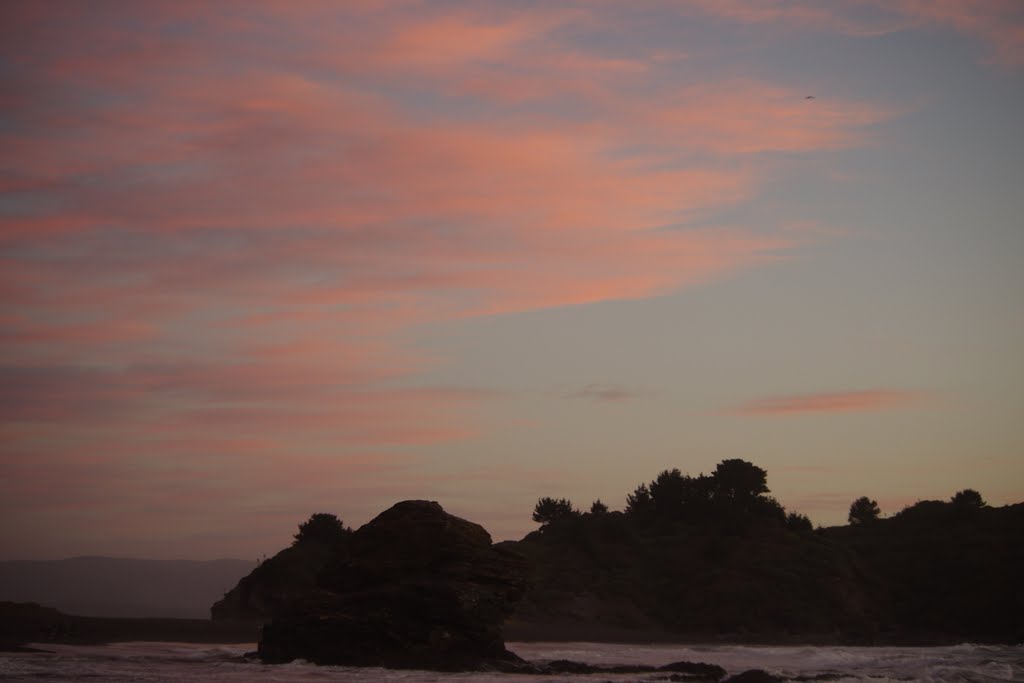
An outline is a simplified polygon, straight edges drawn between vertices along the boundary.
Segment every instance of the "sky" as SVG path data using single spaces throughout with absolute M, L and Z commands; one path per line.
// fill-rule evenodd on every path
M 1024 501 L 1024 2 L 1017 0 L 380 1 L 48 2 L 9 0 L 0 5 L 0 559 L 48 559 L 87 554 L 165 558 L 261 557 L 287 545 L 298 524 L 314 512 L 333 512 L 355 527 L 402 499 L 429 499 L 509 540 L 535 529 L 532 508 L 540 496 L 566 497 L 585 510 L 595 498 L 622 510 L 626 495 L 667 467 L 707 474 L 723 459 L 742 458 L 766 469 L 772 496 L 819 525 L 843 524 L 852 500 L 867 494 L 887 513 L 973 487 L 993 506 Z

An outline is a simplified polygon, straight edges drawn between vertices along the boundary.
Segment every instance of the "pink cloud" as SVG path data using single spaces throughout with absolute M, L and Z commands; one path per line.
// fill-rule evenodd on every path
M 420 23 L 400 28 L 377 54 L 382 62 L 393 66 L 417 70 L 425 68 L 449 67 L 454 64 L 462 64 L 506 58 L 512 50 L 544 28 L 535 21 L 515 20 L 510 22 L 494 23 L 475 21 L 467 17 L 449 15 L 427 20 Z
M 801 394 L 771 397 L 753 400 L 743 404 L 733 411 L 735 414 L 754 416 L 780 416 L 821 413 L 865 412 L 902 408 L 922 401 L 926 396 L 920 392 L 899 390 L 861 390 L 827 393 Z
M 356 328 L 369 340 L 428 320 L 655 295 L 762 260 L 795 243 L 788 236 L 744 234 L 741 230 L 652 230 L 707 209 L 751 197 L 758 190 L 760 172 L 751 164 L 688 166 L 681 161 L 689 149 L 717 139 L 711 151 L 737 157 L 769 149 L 808 151 L 856 142 L 857 129 L 886 116 L 850 102 L 796 108 L 796 94 L 747 83 L 733 95 L 724 90 L 675 93 L 647 108 L 610 106 L 619 73 L 644 74 L 639 62 L 559 50 L 546 36 L 568 16 L 558 12 L 511 18 L 498 14 L 393 16 L 367 5 L 369 32 L 387 39 L 372 49 L 360 44 L 364 68 L 388 70 L 396 55 L 449 46 L 439 58 L 449 65 L 504 59 L 538 47 L 528 69 L 565 75 L 599 67 L 594 89 L 578 96 L 603 107 L 604 119 L 583 125 L 554 118 L 457 122 L 418 119 L 396 102 L 351 83 L 304 76 L 286 56 L 278 67 L 227 74 L 216 68 L 185 72 L 177 58 L 184 52 L 201 55 L 205 63 L 227 65 L 240 56 L 271 60 L 280 56 L 188 34 L 183 43 L 151 43 L 92 20 L 53 22 L 47 13 L 23 7 L 21 28 L 50 38 L 19 55 L 24 64 L 43 66 L 40 76 L 57 88 L 72 82 L 131 89 L 133 96 L 111 104 L 81 103 L 83 117 L 54 113 L 36 90 L 25 91 L 14 109 L 39 130 L 61 127 L 62 136 L 10 132 L 0 139 L 6 158 L 19 160 L 12 182 L 40 182 L 60 199 L 34 215 L 3 218 L 0 231 L 7 243 L 51 249 L 73 236 L 82 240 L 46 269 L 12 263 L 3 282 L 35 316 L 16 318 L 8 340 L 18 354 L 62 355 L 73 341 L 135 346 L 161 340 L 203 310 L 233 308 L 231 316 L 215 320 L 221 337 L 203 340 L 212 355 L 233 351 L 246 324 L 276 336 L 264 345 L 282 354 L 318 346 L 322 357 L 333 351 L 326 337 L 348 336 L 347 355 Z M 332 11 L 321 4 L 295 16 L 269 4 L 263 10 L 310 31 L 310 53 L 330 47 L 342 62 L 352 51 L 317 31 Z M 274 232 L 276 240 L 234 236 L 240 248 L 175 251 L 200 230 Z M 148 250 L 119 259 L 95 236 L 112 227 L 150 237 Z M 652 134 L 669 141 L 658 159 L 613 160 L 614 149 L 648 143 Z M 161 5 L 131 15 L 147 28 L 182 17 Z M 195 16 L 211 33 L 239 18 L 205 11 Z M 282 332 L 286 320 L 303 324 L 303 340 Z M 392 348 L 399 374 L 415 369 Z M 447 227 L 437 234 L 418 223 L 425 217 Z M 104 51 L 89 53 L 83 46 L 102 36 Z M 316 270 L 317 286 L 292 276 Z M 552 92 L 558 80 L 539 84 Z
M 141 530 L 162 510 L 190 505 L 186 516 L 210 513 L 226 502 L 256 508 L 284 484 L 327 501 L 343 480 L 367 510 L 374 495 L 416 494 L 416 483 L 440 486 L 400 455 L 410 449 L 479 435 L 471 407 L 495 396 L 465 388 L 407 386 L 441 360 L 414 345 L 419 326 L 468 317 L 657 296 L 786 256 L 790 248 L 824 237 L 761 226 L 703 226 L 700 216 L 760 196 L 779 162 L 770 153 L 812 154 L 861 144 L 870 126 L 894 115 L 890 108 L 839 98 L 804 103 L 801 92 L 757 80 L 681 88 L 658 79 L 655 56 L 614 54 L 564 43 L 559 30 L 583 21 L 601 22 L 596 10 L 510 12 L 497 4 L 454 13 L 420 3 L 153 3 L 118 5 L 116 19 L 100 9 L 65 7 L 58 13 L 32 2 L 5 5 L 0 57 L 17 66 L 18 80 L 0 96 L 10 123 L 0 134 L 0 187 L 18 200 L 0 219 L 0 350 L 4 355 L 4 436 L 12 439 L 4 499 L 24 501 L 25 509 L 96 515 L 87 525 L 129 516 Z M 286 511 L 309 503 L 296 492 L 278 508 Z M 462 476 L 500 479 L 504 473 L 487 470 Z M 606 388 L 590 392 L 609 401 L 620 395 Z

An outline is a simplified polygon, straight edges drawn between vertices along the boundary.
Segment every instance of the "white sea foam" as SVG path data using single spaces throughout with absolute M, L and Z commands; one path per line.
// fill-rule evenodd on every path
M 589 683 L 599 681 L 633 682 L 654 680 L 650 677 L 636 674 L 544 677 L 482 673 L 447 674 L 434 672 L 332 667 L 319 667 L 302 661 L 268 667 L 244 658 L 256 645 L 206 645 L 174 643 L 123 643 L 106 646 L 39 645 L 53 653 L 0 654 L 0 681 L 68 681 L 180 683 L 243 683 L 314 683 L 332 681 L 363 683 L 397 681 L 404 683 L 550 683 L 568 680 Z M 528 660 L 568 659 L 596 664 L 638 664 L 661 665 L 680 660 L 708 662 L 722 666 L 731 675 L 756 667 L 785 677 L 810 676 L 827 673 L 844 675 L 840 680 L 885 683 L 889 681 L 959 682 L 1024 681 L 1024 646 L 963 645 L 931 648 L 863 647 L 771 647 L 692 645 L 628 645 L 585 643 L 512 643 L 508 647 Z

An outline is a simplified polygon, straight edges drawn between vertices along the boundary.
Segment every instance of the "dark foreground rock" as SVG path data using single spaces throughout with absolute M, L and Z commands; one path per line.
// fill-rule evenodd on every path
M 783 679 L 758 669 L 746 671 L 740 674 L 728 678 L 724 683 L 782 683 Z
M 505 648 L 501 626 L 524 591 L 525 562 L 516 553 L 493 546 L 489 535 L 481 526 L 446 513 L 437 502 L 405 501 L 390 508 L 353 534 L 347 557 L 325 567 L 307 594 L 294 600 L 290 611 L 275 616 L 264 628 L 259 647 L 261 661 L 278 664 L 300 658 L 319 664 L 458 670 L 490 668 L 519 660 Z
M 716 682 L 722 679 L 727 672 L 721 667 L 711 664 L 680 661 L 658 667 L 647 665 L 595 665 L 568 660 L 555 660 L 547 662 L 529 662 L 528 661 L 502 662 L 492 668 L 505 673 L 524 674 L 546 676 L 609 674 L 646 674 L 653 673 L 670 674 L 666 677 L 659 677 L 658 680 L 683 681 L 698 683 L 703 681 Z

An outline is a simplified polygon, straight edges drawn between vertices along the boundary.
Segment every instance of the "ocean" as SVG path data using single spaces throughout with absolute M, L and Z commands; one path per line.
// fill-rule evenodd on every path
M 724 667 L 730 676 L 756 667 L 791 679 L 885 682 L 890 681 L 974 682 L 991 681 L 1024 681 L 1024 646 L 961 645 L 946 647 L 840 647 L 806 646 L 638 645 L 594 643 L 509 643 L 508 648 L 527 660 L 569 659 L 595 664 L 641 664 L 660 665 L 681 660 L 708 662 Z M 407 683 L 450 683 L 590 681 L 640 682 L 669 680 L 667 673 L 575 676 L 536 676 L 490 673 L 449 674 L 421 671 L 399 671 L 369 668 L 320 667 L 302 662 L 270 666 L 242 658 L 256 645 L 223 645 L 137 642 L 95 646 L 43 645 L 53 653 L 0 653 L 0 681 L 62 681 L 179 683 L 226 682 L 283 683 L 401 681 Z

